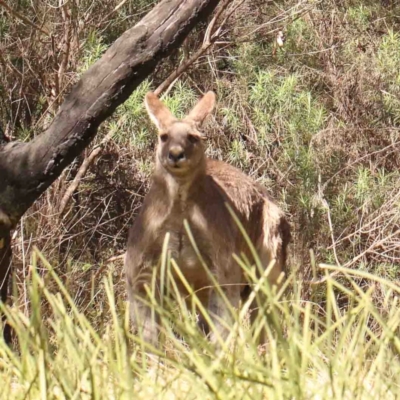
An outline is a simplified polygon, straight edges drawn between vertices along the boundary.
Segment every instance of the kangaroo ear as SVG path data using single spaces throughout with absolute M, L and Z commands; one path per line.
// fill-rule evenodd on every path
M 192 110 L 186 118 L 193 121 L 200 126 L 208 115 L 213 111 L 215 104 L 216 100 L 216 96 L 214 92 L 208 91 L 202 98 Z
M 148 92 L 145 97 L 145 103 L 146 109 L 153 123 L 157 126 L 158 130 L 164 130 L 168 128 L 175 120 L 174 116 L 172 114 L 169 110 L 159 99 L 154 93 Z

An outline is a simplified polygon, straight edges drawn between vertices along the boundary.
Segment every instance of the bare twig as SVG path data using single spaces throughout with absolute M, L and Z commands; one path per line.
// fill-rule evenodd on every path
M 0 6 L 1 6 L 7 10 L 10 14 L 24 22 L 32 27 L 48 36 L 51 36 L 49 32 L 43 28 L 37 25 L 24 16 L 19 13 L 10 7 L 4 0 L 0 0 Z
M 99 145 L 95 147 L 92 151 L 84 160 L 80 168 L 71 184 L 67 189 L 61 201 L 59 209 L 59 215 L 62 215 L 64 211 L 74 192 L 76 191 L 87 172 L 90 166 L 97 157 L 101 152 L 105 144 L 111 139 L 115 132 L 114 130 L 111 130 L 104 138 Z
M 53 92 L 53 90 L 51 91 L 52 95 L 55 99 L 56 100 L 50 100 L 51 105 L 51 109 L 55 110 L 58 102 L 57 100 L 60 93 L 60 87 L 59 76 L 56 72 L 55 74 L 54 81 L 54 85 L 55 87 Z M 58 66 L 56 54 L 57 54 L 54 35 L 52 35 L 51 38 L 52 55 L 52 59 L 55 71 L 57 70 Z
M 358 158 L 342 168 L 331 176 L 323 185 L 323 191 L 327 186 L 335 177 L 339 175 L 346 170 L 359 163 L 365 159 L 376 155 L 382 153 L 391 148 L 395 151 L 395 148 L 400 144 L 400 140 L 390 144 L 386 146 L 385 147 L 370 153 L 368 153 Z
M 123 253 L 123 254 L 111 257 L 108 259 L 106 261 L 107 264 L 115 261 L 121 260 L 125 257 L 125 253 Z
M 332 221 L 331 216 L 330 208 L 328 203 L 324 196 L 321 184 L 321 175 L 319 175 L 318 180 L 318 199 L 319 201 L 327 212 L 328 223 L 332 242 L 332 247 L 335 259 L 337 266 L 341 266 L 337 253 L 336 246 L 336 242 L 334 234 Z M 317 285 L 324 283 L 327 279 L 332 278 L 340 273 L 336 271 L 319 279 L 316 279 L 316 272 L 317 271 L 313 270 L 313 280 L 306 282 L 312 286 Z
M 118 5 L 114 7 L 112 11 L 107 14 L 104 18 L 102 18 L 101 22 L 96 25 L 99 27 L 106 21 L 116 12 L 128 1 L 126 0 L 122 0 Z M 137 11 L 134 15 L 139 15 L 144 13 L 152 4 L 147 4 Z
M 331 236 L 333 253 L 334 253 L 335 260 L 338 266 L 342 266 L 338 258 L 336 247 L 336 242 L 334 234 L 332 221 L 331 216 L 330 208 L 328 203 L 324 196 L 324 195 L 321 183 L 321 174 L 319 174 L 318 179 L 318 196 L 320 201 L 327 212 L 328 223 Z
M 203 44 L 199 50 L 189 59 L 178 67 L 167 79 L 158 86 L 154 92 L 156 95 L 160 95 L 164 91 L 174 82 L 176 82 L 179 77 L 198 59 L 210 48 L 213 42 L 209 42 Z
M 358 261 L 369 253 L 371 252 L 378 247 L 382 245 L 390 239 L 400 234 L 400 230 L 399 229 L 377 241 L 371 244 L 368 248 L 348 262 L 343 266 L 347 268 L 348 268 L 353 265 Z
M 233 12 L 236 9 L 244 2 L 244 0 L 234 7 L 232 11 L 227 15 L 217 30 L 213 34 L 214 27 L 216 22 L 225 10 L 232 0 L 224 0 L 221 4 L 218 10 L 208 26 L 206 31 L 204 40 L 202 45 L 199 50 L 195 52 L 192 56 L 182 64 L 163 82 L 158 86 L 154 92 L 157 95 L 159 95 L 167 89 L 171 90 L 171 85 L 176 82 L 179 77 L 192 65 L 203 55 L 204 55 L 211 46 L 217 41 L 220 36 L 223 26 L 226 22 L 229 17 Z
M 106 260 L 104 264 L 96 271 L 94 275 L 94 279 L 98 279 L 97 278 L 107 267 L 107 266 L 113 262 L 117 261 L 124 260 L 125 255 L 125 251 L 123 254 L 115 256 L 113 256 Z
M 310 281 L 306 281 L 306 283 L 311 284 L 309 285 L 313 286 L 319 285 L 327 281 L 328 279 L 333 278 L 338 275 L 341 274 L 341 271 L 336 271 L 332 273 L 324 276 L 319 279 L 314 279 Z
M 278 24 L 282 25 L 283 21 L 289 20 L 292 22 L 299 18 L 303 15 L 310 11 L 315 5 L 307 7 L 307 6 L 302 9 L 297 10 L 301 4 L 301 2 L 298 3 L 291 8 L 283 11 L 267 22 L 258 26 L 250 32 L 243 37 L 241 41 L 244 41 L 259 31 L 263 29 L 267 26 L 274 24 Z M 277 28 L 272 31 L 268 33 L 270 33 L 281 30 L 281 28 Z
M 63 85 L 64 74 L 67 68 L 70 53 L 71 37 L 71 19 L 69 10 L 67 8 L 67 2 L 61 8 L 62 17 L 64 22 L 64 35 L 62 47 L 62 57 L 60 65 L 58 71 L 58 80 L 60 89 Z M 55 94 L 58 98 L 59 93 Z

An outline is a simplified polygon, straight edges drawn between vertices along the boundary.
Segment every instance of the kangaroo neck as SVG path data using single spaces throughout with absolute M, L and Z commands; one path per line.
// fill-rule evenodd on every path
M 161 165 L 157 163 L 154 178 L 155 183 L 160 184 L 165 187 L 166 193 L 164 194 L 171 199 L 173 204 L 178 202 L 181 203 L 185 203 L 190 193 L 198 187 L 206 174 L 205 159 L 201 165 L 197 166 L 195 171 L 181 176 L 172 174 Z

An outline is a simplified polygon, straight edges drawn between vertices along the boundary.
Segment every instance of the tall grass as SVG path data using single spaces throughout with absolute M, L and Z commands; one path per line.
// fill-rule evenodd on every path
M 254 289 L 268 301 L 258 305 L 266 311 L 250 328 L 245 311 L 234 311 L 235 321 L 228 340 L 218 351 L 200 333 L 182 298 L 177 294 L 173 303 L 164 298 L 162 306 L 155 301 L 154 293 L 150 290 L 150 299 L 156 310 L 160 313 L 164 344 L 160 350 L 150 348 L 140 337 L 131 333 L 126 304 L 115 298 L 111 274 L 104 280 L 105 302 L 110 318 L 106 324 L 90 321 L 78 309 L 54 270 L 39 251 L 35 250 L 32 255 L 29 294 L 31 309 L 29 317 L 16 308 L 1 306 L 13 326 L 17 339 L 13 350 L 0 341 L 0 378 L 3 383 L 0 399 L 129 399 L 136 398 L 207 399 L 211 398 L 228 399 L 395 399 L 400 395 L 398 380 L 400 369 L 399 355 L 400 345 L 399 336 L 400 310 L 398 306 L 400 288 L 391 282 L 364 272 L 324 266 L 328 270 L 334 269 L 341 273 L 340 280 L 328 275 L 324 283 L 309 286 L 312 301 L 303 301 L 300 294 L 308 284 L 297 282 L 294 275 L 290 276 L 286 287 L 277 293 L 271 289 L 265 280 L 254 281 Z M 384 309 L 379 309 L 374 305 L 373 292 L 379 288 L 384 294 Z M 258 347 L 253 337 L 263 326 L 266 330 L 267 344 Z M 179 268 L 164 257 L 168 266 L 165 276 L 173 292 L 174 283 L 168 271 Z M 193 303 L 197 302 L 195 293 L 190 294 Z M 243 263 L 250 277 L 255 276 Z M 368 281 L 369 290 L 362 289 Z M 317 303 L 322 293 L 323 303 Z

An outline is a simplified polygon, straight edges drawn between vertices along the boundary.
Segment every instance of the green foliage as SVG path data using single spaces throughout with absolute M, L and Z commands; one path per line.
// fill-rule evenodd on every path
M 391 30 L 389 30 L 388 34 L 383 37 L 377 54 L 377 64 L 383 78 L 386 82 L 385 89 L 383 92 L 383 104 L 393 124 L 398 126 L 400 121 L 400 101 L 399 99 L 400 91 L 399 87 L 400 83 L 400 72 L 398 68 L 400 60 L 400 36 Z
M 98 60 L 107 48 L 107 45 L 104 44 L 103 39 L 98 33 L 97 31 L 91 31 L 89 34 L 84 46 L 83 53 L 78 71 L 82 73 L 86 71 L 93 64 Z
M 244 145 L 242 141 L 236 139 L 232 141 L 228 154 L 229 160 L 231 163 L 241 167 L 245 167 L 249 164 L 248 161 L 248 157 L 246 154 L 246 150 Z
M 372 10 L 370 6 L 366 6 L 362 4 L 356 7 L 349 7 L 347 14 L 348 21 L 352 24 L 354 24 L 354 27 L 363 30 L 367 29 L 369 25 L 370 19 L 372 14 Z
M 0 17 L 0 37 L 4 37 L 8 32 L 9 30 L 9 22 L 6 18 Z
M 174 89 L 173 95 L 166 96 L 163 100 L 167 106 L 171 111 L 177 118 L 182 118 L 190 111 L 190 107 L 193 106 L 198 97 L 194 90 L 188 86 L 178 82 Z
M 134 92 L 118 109 L 115 118 L 110 120 L 109 124 L 111 129 L 115 128 L 116 134 L 113 138 L 118 142 L 122 143 L 131 142 L 134 146 L 136 148 L 142 149 L 147 147 L 151 138 L 149 131 L 150 127 L 149 121 L 146 113 L 143 99 L 145 94 L 150 90 L 150 84 L 146 79 Z

